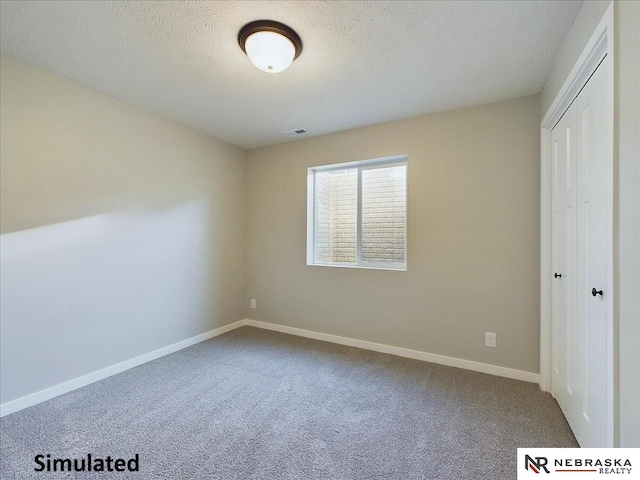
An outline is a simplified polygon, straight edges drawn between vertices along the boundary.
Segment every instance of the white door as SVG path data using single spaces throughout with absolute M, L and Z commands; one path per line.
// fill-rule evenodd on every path
M 552 131 L 552 179 L 553 193 L 552 254 L 554 273 L 552 295 L 552 391 L 563 411 L 581 447 L 607 447 L 609 414 L 608 397 L 609 381 L 607 377 L 609 357 L 607 350 L 607 305 L 611 292 L 606 292 L 607 278 L 607 240 L 606 195 L 607 147 L 606 102 L 607 74 L 601 64 Z
M 568 110 L 552 131 L 552 187 L 553 191 L 552 208 L 552 259 L 554 279 L 552 286 L 552 391 L 561 406 L 574 403 L 571 364 L 575 356 L 571 352 L 575 347 L 575 340 L 571 334 L 572 327 L 575 323 L 575 266 L 576 262 L 575 249 L 575 210 L 576 194 L 575 190 L 576 144 L 575 136 L 576 127 L 575 110 Z

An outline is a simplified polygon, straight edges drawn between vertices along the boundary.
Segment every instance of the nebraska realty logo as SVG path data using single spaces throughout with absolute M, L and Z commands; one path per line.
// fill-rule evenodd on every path
M 567 478 L 566 474 L 571 473 L 571 478 L 590 478 L 602 475 L 609 477 L 614 476 L 623 476 L 627 478 L 637 478 L 640 473 L 640 449 L 630 448 L 517 448 L 517 460 L 518 466 L 517 479 L 535 478 Z

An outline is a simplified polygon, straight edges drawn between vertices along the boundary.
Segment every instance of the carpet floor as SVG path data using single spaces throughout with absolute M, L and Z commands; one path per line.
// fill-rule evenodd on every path
M 368 479 L 465 479 L 516 479 L 516 447 L 577 447 L 576 441 L 555 400 L 532 384 L 249 327 L 244 327 L 0 419 L 0 477 L 4 479 L 113 478 L 124 479 Z M 58 458 L 85 459 L 90 452 L 94 457 L 131 458 L 138 453 L 138 473 L 102 472 L 34 472 L 36 454 Z

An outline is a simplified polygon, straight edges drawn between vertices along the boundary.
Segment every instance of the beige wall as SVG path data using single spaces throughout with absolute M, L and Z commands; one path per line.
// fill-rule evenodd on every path
M 3 57 L 1 67 L 1 188 L 2 246 L 1 379 L 2 403 L 72 379 L 243 318 L 244 282 L 245 151 L 153 114 L 141 110 L 44 71 Z
M 640 447 L 640 351 L 638 347 L 640 343 L 640 2 L 615 1 L 615 49 L 616 53 L 615 72 L 615 103 L 616 141 L 618 164 L 618 215 L 619 219 L 617 281 L 618 290 L 619 350 L 619 445 L 625 447 Z
M 534 372 L 538 371 L 539 341 L 539 96 L 525 98 L 370 127 L 249 151 L 247 183 L 248 298 L 257 298 L 257 310 L 245 310 L 249 318 Z M 307 167 L 408 153 L 408 272 L 306 266 L 306 171 Z M 484 331 L 497 332 L 498 349 L 484 347 Z

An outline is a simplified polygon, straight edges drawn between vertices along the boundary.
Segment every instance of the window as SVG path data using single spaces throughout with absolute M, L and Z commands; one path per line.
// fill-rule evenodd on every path
M 407 156 L 401 156 L 308 168 L 308 192 L 307 265 L 315 265 L 406 270 L 406 178 Z

